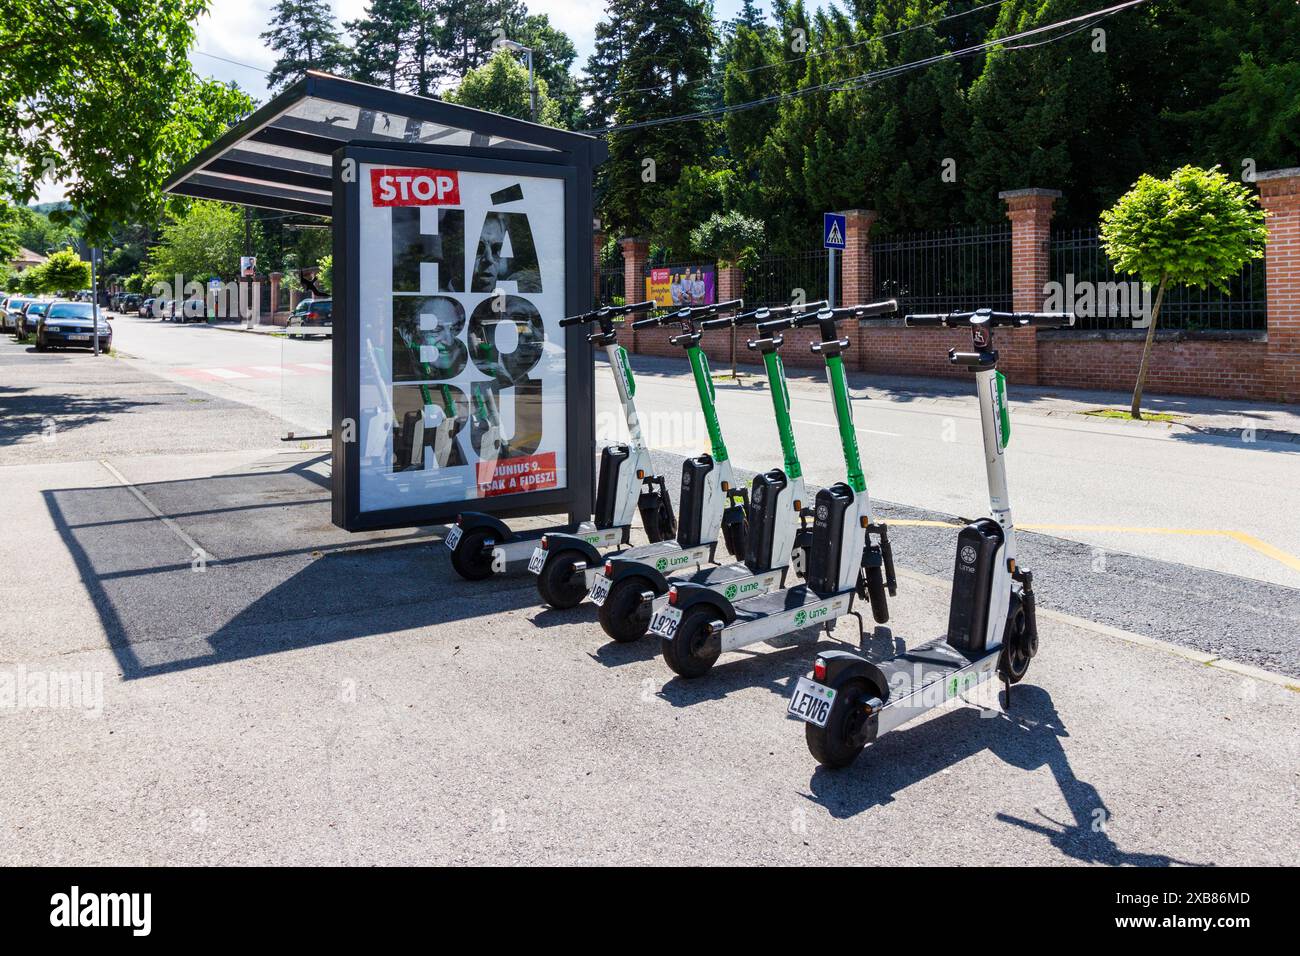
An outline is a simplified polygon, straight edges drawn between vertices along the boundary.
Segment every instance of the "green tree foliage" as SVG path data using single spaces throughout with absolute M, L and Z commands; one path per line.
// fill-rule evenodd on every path
M 624 125 L 696 111 L 703 103 L 702 81 L 708 78 L 715 36 L 709 6 L 700 0 L 665 0 L 655 4 L 629 4 L 627 8 L 611 8 L 611 16 L 625 14 L 624 58 L 618 72 L 614 100 L 615 123 Z M 692 123 L 676 123 L 611 133 L 609 140 L 610 155 L 603 181 L 607 190 L 602 207 L 607 226 L 627 233 L 645 230 L 652 210 L 678 182 L 687 166 L 698 165 L 710 152 L 711 126 Z
M 469 71 L 456 89 L 446 94 L 445 100 L 457 104 L 487 110 L 521 119 L 529 119 L 531 110 L 528 71 L 515 54 L 501 47 L 485 65 Z M 560 106 L 549 96 L 546 80 L 538 76 L 534 78 L 537 88 L 537 122 L 553 126 L 560 125 Z
M 187 209 L 163 227 L 161 239 L 149 252 L 151 275 L 170 283 L 178 273 L 187 281 L 200 281 L 212 276 L 230 279 L 237 275 L 244 242 L 243 214 L 235 207 L 227 204 L 200 200 L 190 203 Z
M 323 0 L 281 0 L 272 8 L 269 29 L 260 36 L 277 55 L 277 61 L 266 77 L 269 89 L 277 90 L 304 76 L 309 69 L 337 73 L 349 60 L 350 53 L 342 42 L 328 3 Z
M 762 222 L 734 211 L 724 213 L 716 213 L 691 232 L 691 241 L 696 253 L 716 258 L 721 266 L 744 266 L 753 261 L 764 242 L 765 229 Z
M 572 129 L 583 125 L 582 88 L 570 70 L 577 56 L 576 47 L 566 33 L 553 27 L 545 14 L 529 14 L 509 37 L 534 51 L 534 68 L 537 76 L 545 80 L 548 94 L 555 102 L 558 113 L 557 125 Z
M 89 263 L 84 261 L 70 248 L 52 252 L 46 262 L 27 271 L 26 278 L 32 292 L 39 294 L 70 294 L 78 290 L 89 288 L 91 283 L 91 268 Z
M 21 247 L 19 236 L 20 213 L 18 208 L 0 199 L 0 266 L 4 266 L 7 271 L 9 261 L 15 258 Z
M 193 39 L 192 21 L 205 9 L 206 0 L 80 0 L 75 4 L 52 4 L 34 0 L 0 0 L 0 153 L 18 160 L 19 171 L 9 190 L 12 201 L 28 202 L 41 181 L 68 181 L 68 200 L 84 218 L 84 237 L 96 244 L 104 239 L 114 224 L 156 209 L 165 177 L 224 129 L 227 122 L 252 107 L 246 95 L 214 82 L 198 80 L 186 56 Z
M 1263 257 L 1266 235 L 1265 214 L 1250 191 L 1218 170 L 1184 166 L 1163 180 L 1144 174 L 1101 218 L 1102 246 L 1118 272 L 1137 276 L 1141 281 L 1158 286 L 1131 408 L 1132 417 L 1141 418 L 1140 405 L 1163 294 L 1169 283 L 1195 286 L 1203 289 L 1212 284 L 1226 292 L 1226 280 L 1239 271 L 1248 260 Z

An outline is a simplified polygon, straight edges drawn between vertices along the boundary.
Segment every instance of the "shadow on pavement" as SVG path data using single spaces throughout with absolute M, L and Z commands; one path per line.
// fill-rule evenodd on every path
M 1127 853 L 1116 846 L 1103 825 L 1112 816 L 1097 788 L 1076 776 L 1060 741 L 1068 735 L 1049 693 L 1038 686 L 1021 684 L 1013 689 L 1010 713 L 966 706 L 945 713 L 924 723 L 895 730 L 869 746 L 852 766 L 837 772 L 818 767 L 810 780 L 811 800 L 825 807 L 835 818 L 847 818 L 895 800 L 895 794 L 986 749 L 1013 768 L 1029 773 L 1045 766 L 1051 771 L 1073 819 L 1058 822 L 1039 811 L 1040 820 L 1027 820 L 999 811 L 995 815 L 999 821 L 1044 837 L 1067 858 L 1086 863 L 1137 866 L 1203 865 L 1159 854 Z M 953 807 L 954 814 L 987 812 L 980 807 Z
M 46 505 L 74 561 L 126 680 L 334 642 L 457 621 L 472 627 L 474 619 L 537 604 L 532 580 L 465 582 L 452 571 L 445 550 L 431 528 L 351 535 L 331 525 L 329 505 L 304 461 L 289 467 L 135 486 L 144 496 L 199 546 L 198 552 L 121 485 L 45 491 Z

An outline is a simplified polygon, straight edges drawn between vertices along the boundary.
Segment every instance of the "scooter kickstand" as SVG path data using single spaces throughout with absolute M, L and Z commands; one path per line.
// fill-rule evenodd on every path
M 855 610 L 849 612 L 857 621 L 859 628 L 860 642 L 859 647 L 865 650 L 865 632 L 863 619 L 860 613 Z

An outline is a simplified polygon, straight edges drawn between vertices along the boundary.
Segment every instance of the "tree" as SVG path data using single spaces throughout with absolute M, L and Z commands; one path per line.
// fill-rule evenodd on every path
M 1184 166 L 1162 180 L 1144 174 L 1124 196 L 1101 216 L 1101 236 L 1104 249 L 1118 272 L 1158 286 L 1130 410 L 1132 418 L 1141 418 L 1140 406 L 1162 300 L 1168 283 L 1192 285 L 1202 289 L 1211 284 L 1226 292 L 1225 280 L 1238 272 L 1248 260 L 1263 257 L 1267 232 L 1264 213 L 1246 187 L 1229 179 L 1218 170 Z
M 764 241 L 765 228 L 760 221 L 745 216 L 735 211 L 715 214 L 691 232 L 692 246 L 701 254 L 715 257 L 723 267 L 733 266 L 742 268 L 753 260 Z
M 365 82 L 386 86 L 391 89 L 397 89 L 399 64 L 402 60 L 402 53 L 407 34 L 416 14 L 416 7 L 413 0 L 371 0 L 362 19 L 347 22 L 343 25 L 355 37 L 350 62 L 350 70 L 354 77 Z
M 175 219 L 164 226 L 160 242 L 149 250 L 150 273 L 171 284 L 178 274 L 187 282 L 205 279 L 214 275 L 224 278 L 235 278 L 244 244 L 243 214 L 235 207 L 224 203 L 199 200 L 191 203 L 188 208 Z
M 51 4 L 36 0 L 0 0 L 0 154 L 17 159 L 21 170 L 7 192 L 19 204 L 31 200 L 41 181 L 67 181 L 69 202 L 84 218 L 85 239 L 99 245 L 113 225 L 157 208 L 164 179 L 227 127 L 233 103 L 241 113 L 251 109 L 251 100 L 215 82 L 196 78 L 186 57 L 194 36 L 192 21 L 205 9 L 207 0 L 84 0 L 75 4 Z
M 576 48 L 568 35 L 552 26 L 546 14 L 526 15 L 517 31 L 508 37 L 533 50 L 534 68 L 537 77 L 545 80 L 548 94 L 556 104 L 558 115 L 557 125 L 571 129 L 582 125 L 582 89 L 570 71 L 577 54 Z
M 629 4 L 626 11 L 625 58 L 618 74 L 614 103 L 616 124 L 629 124 L 692 113 L 703 105 L 702 81 L 709 75 L 714 38 L 710 9 L 705 0 L 664 0 L 654 4 Z M 600 205 L 607 226 L 630 233 L 645 230 L 651 209 L 662 200 L 664 191 L 676 185 L 686 167 L 696 165 L 710 152 L 713 130 L 706 124 L 677 122 L 663 125 L 616 131 L 609 136 L 610 157 L 604 179 L 606 191 Z M 623 12 L 623 7 L 610 8 L 611 16 Z
M 19 209 L 0 199 L 0 265 L 8 269 L 8 263 L 16 257 L 21 246 L 18 234 L 20 219 Z
M 482 67 L 469 71 L 456 89 L 446 94 L 445 99 L 449 102 L 494 112 L 521 119 L 529 119 L 531 108 L 528 71 L 509 50 L 502 48 Z M 537 90 L 537 121 L 546 125 L 559 126 L 560 111 L 557 103 L 549 97 L 546 81 L 538 75 L 535 79 Z
M 70 248 L 52 252 L 46 262 L 28 271 L 33 274 L 29 280 L 33 286 L 32 291 L 36 293 L 65 294 L 90 287 L 91 280 L 91 268 L 89 263 L 84 261 Z
M 326 291 L 332 290 L 333 284 L 333 263 L 332 254 L 323 257 L 319 262 L 318 269 L 317 284 Z
M 260 36 L 277 55 L 276 63 L 267 75 L 267 86 L 273 90 L 280 89 L 305 75 L 308 70 L 338 72 L 349 59 L 349 52 L 342 42 L 328 4 L 323 0 L 279 0 L 272 9 L 270 28 Z

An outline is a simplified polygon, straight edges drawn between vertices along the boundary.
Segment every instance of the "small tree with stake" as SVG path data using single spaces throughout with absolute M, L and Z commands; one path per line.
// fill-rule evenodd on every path
M 1216 167 L 1209 170 L 1188 165 L 1174 171 L 1166 180 L 1144 174 L 1112 207 L 1101 214 L 1101 240 L 1106 253 L 1120 273 L 1132 275 L 1157 288 L 1130 410 L 1131 417 L 1138 419 L 1153 341 L 1164 294 L 1169 283 L 1206 288 L 1208 284 L 1227 292 L 1226 279 L 1239 272 L 1248 260 L 1263 257 L 1266 236 L 1265 213 L 1246 187 L 1230 179 Z

